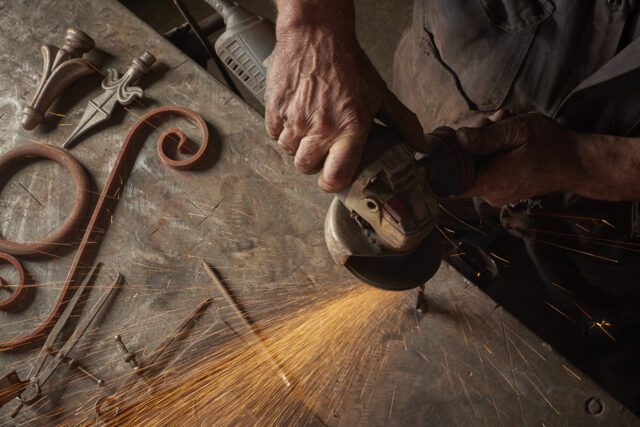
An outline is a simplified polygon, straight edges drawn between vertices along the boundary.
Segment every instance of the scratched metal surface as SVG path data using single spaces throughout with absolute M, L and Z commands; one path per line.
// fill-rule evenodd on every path
M 74 354 L 111 385 L 127 371 L 110 338 L 119 331 L 132 349 L 147 353 L 203 298 L 215 292 L 199 264 L 203 257 L 220 270 L 251 314 L 258 319 L 283 300 L 283 294 L 312 295 L 350 283 L 349 277 L 331 263 L 323 243 L 322 224 L 330 198 L 316 189 L 314 178 L 293 174 L 290 160 L 264 137 L 262 118 L 115 1 L 41 1 L 36 9 L 29 0 L 0 1 L 0 149 L 2 153 L 27 142 L 60 145 L 80 117 L 87 100 L 99 93 L 99 77 L 79 84 L 73 94 L 52 107 L 49 121 L 57 124 L 26 133 L 19 125 L 21 107 L 29 102 L 41 72 L 40 44 L 60 44 L 66 27 L 77 26 L 93 36 L 105 64 L 123 71 L 133 57 L 147 50 L 160 60 L 153 75 L 142 84 L 147 87 L 147 99 L 72 150 L 92 174 L 96 191 L 101 188 L 127 130 L 142 112 L 154 106 L 173 104 L 188 107 L 202 114 L 213 132 L 212 143 L 220 146 L 220 157 L 209 169 L 197 172 L 180 172 L 166 169 L 157 158 L 153 138 L 147 142 L 126 185 L 98 254 L 98 261 L 106 263 L 98 282 L 106 284 L 119 270 L 127 280 L 102 320 L 86 337 Z M 431 310 L 425 317 L 417 319 L 411 308 L 413 294 L 407 295 L 407 309 L 395 334 L 389 335 L 387 347 L 372 356 L 357 378 L 344 379 L 342 386 L 349 390 L 344 400 L 334 403 L 329 395 L 319 417 L 329 425 L 460 425 L 639 425 L 637 419 L 473 286 L 446 265 L 428 287 Z M 62 221 L 73 197 L 63 169 L 43 161 L 18 173 L 0 192 L 0 233 L 8 238 L 29 240 L 45 234 Z M 34 302 L 24 313 L 15 314 L 0 313 L 0 340 L 31 328 L 46 314 L 59 289 L 73 254 L 72 249 L 56 259 L 28 260 L 24 264 L 39 285 Z M 58 389 L 41 408 L 25 409 L 16 423 L 33 422 L 42 413 L 61 404 L 80 407 L 101 393 L 91 382 L 68 373 L 63 366 L 49 385 Z M 0 367 L 26 375 L 34 351 L 0 355 Z M 602 415 L 588 415 L 584 404 L 594 396 L 606 405 Z M 201 322 L 208 325 L 219 320 L 218 311 L 210 310 Z M 9 405 L 0 411 L 0 425 L 10 424 Z M 92 292 L 89 304 L 100 295 Z

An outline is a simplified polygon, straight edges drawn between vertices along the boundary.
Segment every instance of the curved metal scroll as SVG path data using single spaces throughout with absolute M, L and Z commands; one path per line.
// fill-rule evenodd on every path
M 181 116 L 192 121 L 199 126 L 203 136 L 199 149 L 189 158 L 177 161 L 173 159 L 167 149 L 169 140 L 183 133 L 180 129 L 171 129 L 163 133 L 158 140 L 158 149 L 162 160 L 167 166 L 178 169 L 185 169 L 197 167 L 203 159 L 207 151 L 209 142 L 209 132 L 206 124 L 200 115 L 184 107 L 167 106 L 154 109 L 139 119 L 130 130 L 125 139 L 98 200 L 79 247 L 72 262 L 61 292 L 52 310 L 44 321 L 31 332 L 10 341 L 0 342 L 0 351 L 17 350 L 33 346 L 42 341 L 55 324 L 70 298 L 76 283 L 80 282 L 82 272 L 87 270 L 91 263 L 89 248 L 96 250 L 101 237 L 106 233 L 110 218 L 139 152 L 146 140 L 142 137 L 157 127 L 151 119 L 168 116 Z

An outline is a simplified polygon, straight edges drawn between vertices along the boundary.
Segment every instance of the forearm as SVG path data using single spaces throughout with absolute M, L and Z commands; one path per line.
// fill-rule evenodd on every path
M 575 192 L 583 196 L 595 199 L 614 201 L 640 201 L 640 138 L 633 138 L 594 134 L 574 133 L 575 144 L 579 168 L 575 186 Z
M 276 31 L 278 35 L 283 35 L 292 31 L 296 31 L 300 29 L 325 29 L 343 36 L 355 37 L 355 16 L 353 0 L 274 0 L 278 13 L 276 24 Z

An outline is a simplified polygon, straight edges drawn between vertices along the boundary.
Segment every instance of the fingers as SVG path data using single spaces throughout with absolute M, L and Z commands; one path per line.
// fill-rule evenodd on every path
M 517 118 L 508 119 L 482 127 L 474 128 L 469 127 L 461 128 L 457 131 L 457 137 L 463 147 L 473 156 L 479 157 L 511 150 L 523 145 L 527 142 L 527 133 L 528 135 L 527 123 Z
M 535 187 L 531 185 L 531 170 L 527 167 L 530 153 L 517 151 L 498 154 L 478 167 L 475 183 L 469 190 L 460 196 L 461 198 L 476 197 L 481 197 L 492 206 L 497 207 L 516 202 L 529 196 L 536 195 Z M 542 176 L 537 180 L 545 180 Z
M 491 170 L 485 167 L 481 167 L 477 172 L 476 179 L 472 187 L 458 197 L 462 198 L 481 197 L 485 198 L 491 194 L 494 190 L 493 173 L 492 175 Z
M 421 125 L 415 113 L 408 109 L 391 91 L 387 90 L 386 94 L 377 117 L 388 125 L 393 127 L 412 147 L 421 152 L 427 154 L 431 152 L 432 145 L 424 138 L 424 133 Z
M 300 141 L 298 149 L 295 155 L 294 164 L 297 170 L 305 174 L 313 174 L 317 173 L 321 170 L 326 157 L 329 151 L 331 141 L 323 140 L 318 137 L 310 136 L 305 136 Z
M 483 127 L 487 126 L 493 123 L 493 119 L 492 121 L 490 117 L 482 117 L 475 121 L 469 126 L 475 128 Z
M 513 114 L 510 110 L 506 109 L 499 109 L 488 117 L 490 123 L 493 122 L 498 122 L 504 120 L 513 116 Z
M 468 126 L 474 128 L 487 126 L 505 119 L 512 117 L 513 115 L 510 110 L 506 109 L 500 109 L 487 116 L 483 115 L 478 118 L 474 119 Z
M 273 108 L 269 108 L 267 105 L 265 112 L 265 126 L 267 134 L 273 139 L 277 141 L 284 128 L 284 121 L 280 115 L 275 113 Z
M 345 132 L 337 137 L 329 150 L 327 157 L 324 163 L 324 167 L 318 181 L 319 186 L 325 191 L 330 192 L 338 192 L 343 190 L 351 183 L 358 166 L 366 140 L 367 133 L 361 133 Z
M 475 183 L 471 189 L 458 197 L 461 198 L 480 197 L 493 207 L 499 207 L 507 204 L 513 201 L 517 201 L 504 196 L 504 193 L 494 187 L 496 184 L 492 178 L 492 172 L 484 171 L 479 173 Z
M 294 157 L 294 166 L 299 172 L 310 175 L 315 174 L 322 170 L 324 164 L 324 171 L 319 180 L 321 188 L 328 192 L 336 192 L 340 191 L 350 184 L 361 157 L 362 151 L 366 141 L 366 131 L 345 131 L 334 137 L 325 137 L 317 135 L 308 135 L 301 137 L 301 132 L 295 130 L 287 125 L 279 135 L 278 143 L 286 153 Z
M 279 136 L 277 140 L 278 144 L 282 147 L 287 154 L 291 155 L 295 155 L 298 149 L 300 143 L 301 137 L 299 133 L 295 131 L 292 127 L 286 126 L 282 131 Z

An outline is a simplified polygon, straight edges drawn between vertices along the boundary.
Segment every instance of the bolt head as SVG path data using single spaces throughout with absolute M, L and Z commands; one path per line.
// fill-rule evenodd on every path
M 605 408 L 604 404 L 601 400 L 596 397 L 590 397 L 585 403 L 585 409 L 588 414 L 596 416 L 602 414 Z

